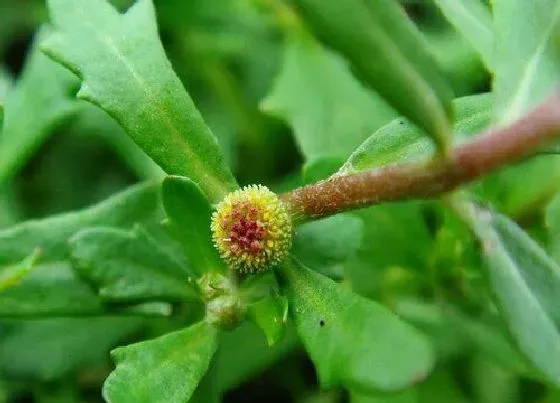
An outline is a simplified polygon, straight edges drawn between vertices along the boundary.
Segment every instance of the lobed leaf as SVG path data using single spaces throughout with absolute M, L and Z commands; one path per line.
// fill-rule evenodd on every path
M 526 1 L 522 0 L 494 0 L 492 5 L 496 40 L 495 63 L 493 89 L 495 96 L 495 118 L 500 123 L 505 124 L 518 118 L 553 92 L 560 83 L 560 59 L 557 47 L 554 42 L 556 37 L 555 31 L 560 25 L 560 4 L 555 0 Z
M 74 0 L 49 0 L 48 4 L 54 31 L 42 44 L 42 51 L 77 74 L 82 82 L 78 97 L 98 105 L 113 117 L 145 152 L 169 174 L 185 175 L 193 179 L 215 203 L 227 193 L 236 188 L 236 182 L 225 162 L 216 140 L 212 134 L 173 70 L 159 39 L 152 0 L 139 0 L 122 15 L 106 1 Z
M 494 48 L 494 37 L 492 17 L 489 10 L 482 0 L 435 0 L 435 2 L 449 21 L 467 40 L 481 56 L 487 68 L 493 70 Z
M 550 383 L 560 385 L 560 333 L 555 324 L 559 317 L 557 298 L 560 285 L 560 269 L 532 239 L 507 218 L 491 212 L 467 202 L 458 202 L 456 209 L 469 225 L 482 245 L 482 255 L 485 262 L 490 287 L 494 294 L 504 320 L 521 351 Z
M 452 114 L 451 101 L 453 97 L 452 91 L 429 52 L 420 34 L 397 2 L 390 0 L 354 0 L 341 2 L 336 0 L 294 0 L 306 20 L 316 32 L 337 50 L 347 57 L 363 79 L 399 112 L 430 135 L 439 147 L 445 149 L 450 141 L 451 134 L 450 123 Z
M 163 194 L 163 204 L 168 218 L 167 225 L 172 235 L 174 235 L 181 244 L 197 275 L 201 275 L 207 272 L 217 271 L 226 273 L 227 269 L 217 250 L 214 246 L 210 226 L 211 218 L 213 209 L 208 200 L 201 190 L 199 186 L 188 178 L 176 176 L 169 176 L 164 179 L 162 190 Z
M 44 31 L 40 31 L 36 38 L 21 75 L 14 86 L 8 93 L 5 100 L 3 130 L 0 134 L 0 184 L 14 175 L 17 171 L 40 146 L 46 137 L 50 135 L 59 124 L 67 119 L 77 111 L 78 104 L 73 95 L 78 83 L 73 75 L 41 53 L 37 45 L 44 36 Z
M 103 300 L 110 301 L 133 301 L 158 300 L 180 301 L 184 300 L 196 301 L 200 299 L 198 293 L 193 284 L 189 282 L 189 272 L 157 243 L 142 227 L 138 226 L 130 231 L 108 228 L 83 229 L 69 240 L 69 253 L 74 268 L 82 278 L 86 279 L 95 286 Z
M 313 161 L 327 157 L 347 158 L 351 151 L 361 143 L 369 134 L 396 117 L 396 112 L 377 94 L 363 87 L 352 74 L 344 61 L 318 43 L 307 33 L 302 30 L 298 30 L 289 34 L 285 44 L 283 64 L 272 89 L 261 104 L 263 110 L 286 121 L 292 128 L 298 145 L 306 161 Z
M 314 272 L 294 260 L 283 265 L 280 269 L 279 278 L 290 304 L 291 314 L 301 339 L 317 370 L 322 387 L 327 388 L 339 386 L 366 391 L 395 391 L 409 386 L 425 378 L 432 369 L 434 362 L 434 355 L 429 343 L 419 332 L 382 306 L 355 294 L 323 276 Z
M 122 228 L 129 228 L 138 223 L 152 223 L 158 220 L 161 215 L 157 191 L 158 187 L 155 183 L 147 183 L 134 186 L 99 203 L 81 211 L 65 213 L 55 216 L 39 220 L 31 220 L 0 231 L 0 264 L 11 264 L 24 258 L 37 249 L 41 249 L 41 258 L 43 262 L 60 261 L 67 259 L 68 241 L 76 232 L 83 228 L 99 226 Z
M 217 330 L 211 325 L 205 322 L 199 322 L 191 327 L 170 333 L 153 340 L 146 341 L 113 350 L 111 354 L 117 366 L 104 383 L 103 390 L 103 396 L 108 403 L 130 402 L 147 403 L 187 402 L 190 398 L 206 372 L 217 347 Z

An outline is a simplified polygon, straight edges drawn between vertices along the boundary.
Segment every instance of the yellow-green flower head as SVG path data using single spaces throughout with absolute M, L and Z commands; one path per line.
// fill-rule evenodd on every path
M 266 187 L 261 185 L 250 185 L 227 195 L 218 206 L 212 217 L 211 227 L 214 243 L 222 257 L 232 269 L 244 273 L 255 273 L 263 271 L 280 262 L 287 254 L 291 246 L 292 238 L 292 227 L 290 215 L 282 201 Z

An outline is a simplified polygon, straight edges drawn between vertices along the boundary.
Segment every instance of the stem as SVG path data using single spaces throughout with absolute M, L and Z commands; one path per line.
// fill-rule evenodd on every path
M 433 197 L 452 190 L 463 184 L 468 183 L 505 165 L 515 162 L 526 157 L 537 149 L 560 135 L 560 90 L 520 119 L 508 126 L 488 130 L 473 140 L 452 150 L 449 160 L 438 158 L 416 163 L 405 163 L 347 175 L 335 175 L 328 179 L 314 184 L 298 188 L 288 193 L 282 194 L 281 198 L 291 207 L 295 220 L 300 221 L 324 217 L 344 211 L 390 201 Z

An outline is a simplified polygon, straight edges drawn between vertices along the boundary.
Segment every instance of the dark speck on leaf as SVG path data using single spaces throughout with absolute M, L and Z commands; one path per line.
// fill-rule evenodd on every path
M 319 323 L 321 328 L 322 327 L 325 325 L 325 322 L 322 318 Z

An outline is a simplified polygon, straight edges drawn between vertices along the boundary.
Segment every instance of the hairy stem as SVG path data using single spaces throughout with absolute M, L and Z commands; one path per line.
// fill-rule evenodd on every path
M 503 166 L 527 157 L 537 149 L 560 135 L 560 91 L 509 126 L 491 129 L 476 137 L 470 142 L 453 149 L 449 159 L 436 158 L 422 162 L 394 165 L 348 175 L 337 175 L 318 183 L 298 188 L 288 193 L 282 194 L 281 198 L 290 206 L 297 221 L 324 217 L 340 212 L 389 201 L 435 197 L 470 182 Z

